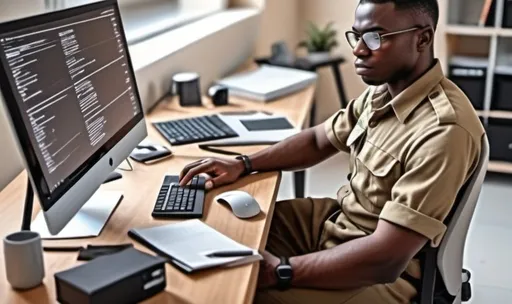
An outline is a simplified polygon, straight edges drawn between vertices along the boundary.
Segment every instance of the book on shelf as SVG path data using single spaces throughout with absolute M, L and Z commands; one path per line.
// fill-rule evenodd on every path
M 496 6 L 496 0 L 485 0 L 482 9 L 478 25 L 482 27 L 485 26 L 492 26 L 494 25 Z

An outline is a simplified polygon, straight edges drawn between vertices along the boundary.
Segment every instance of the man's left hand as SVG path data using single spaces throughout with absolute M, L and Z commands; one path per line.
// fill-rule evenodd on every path
M 277 284 L 276 268 L 280 263 L 280 259 L 269 252 L 265 251 L 261 253 L 264 259 L 260 262 L 260 266 L 258 282 L 258 287 L 261 289 L 270 288 L 276 286 Z

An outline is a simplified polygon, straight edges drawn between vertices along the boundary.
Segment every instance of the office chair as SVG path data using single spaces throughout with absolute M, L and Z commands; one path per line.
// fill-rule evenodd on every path
M 482 149 L 480 159 L 477 167 L 471 178 L 462 188 L 457 197 L 456 203 L 446 220 L 447 230 L 439 248 L 433 248 L 428 244 L 422 250 L 419 255 L 422 266 L 422 276 L 418 298 L 412 303 L 419 304 L 457 304 L 467 301 L 471 298 L 470 272 L 462 268 L 465 243 L 467 234 L 481 190 L 482 185 L 487 171 L 487 167 L 489 159 L 489 144 L 486 134 L 482 139 Z

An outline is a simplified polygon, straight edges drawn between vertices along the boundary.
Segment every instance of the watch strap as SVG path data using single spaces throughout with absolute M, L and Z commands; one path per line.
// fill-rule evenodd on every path
M 290 265 L 289 261 L 290 260 L 286 257 L 281 256 L 280 259 L 280 265 Z
M 243 175 L 245 175 L 243 176 L 251 174 L 253 172 L 252 165 L 250 158 L 246 155 L 241 155 L 236 157 L 237 160 L 241 160 L 244 164 L 244 168 L 245 168 Z

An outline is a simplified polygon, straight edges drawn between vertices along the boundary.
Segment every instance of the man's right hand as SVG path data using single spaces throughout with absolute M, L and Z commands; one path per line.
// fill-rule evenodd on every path
M 205 185 L 205 189 L 208 190 L 235 182 L 244 173 L 245 169 L 243 161 L 234 159 L 226 159 L 208 158 L 197 161 L 185 166 L 180 175 L 180 186 L 186 186 L 191 181 L 193 177 L 203 173 L 207 173 L 208 177 Z

